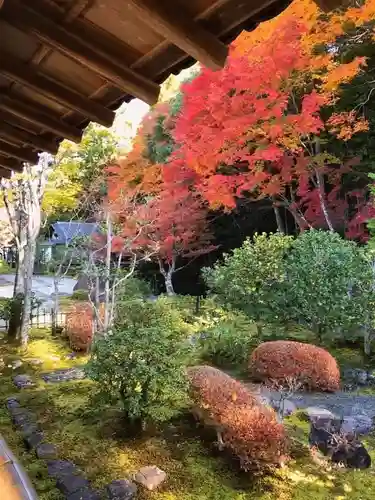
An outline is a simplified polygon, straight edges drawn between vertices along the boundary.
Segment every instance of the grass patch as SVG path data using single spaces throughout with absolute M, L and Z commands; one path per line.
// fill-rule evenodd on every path
M 332 469 L 315 463 L 311 457 L 307 446 L 309 425 L 298 413 L 285 421 L 291 440 L 292 460 L 288 466 L 268 477 L 256 478 L 250 474 L 239 471 L 234 463 L 215 450 L 210 440 L 188 419 L 182 419 L 173 423 L 156 435 L 138 437 L 130 436 L 128 425 L 122 418 L 120 408 L 105 406 L 94 401 L 96 384 L 87 380 L 56 384 L 45 384 L 39 376 L 45 371 L 85 364 L 85 356 L 70 360 L 65 357 L 70 351 L 64 342 L 51 336 L 49 330 L 32 332 L 29 348 L 25 353 L 1 341 L 1 355 L 7 364 L 16 359 L 22 359 L 25 363 L 15 371 L 6 366 L 1 375 L 0 396 L 3 403 L 8 396 L 18 393 L 11 380 L 14 373 L 30 373 L 37 381 L 36 387 L 19 392 L 22 402 L 35 413 L 45 433 L 47 440 L 56 444 L 61 458 L 71 460 L 81 467 L 94 487 L 101 488 L 112 480 L 127 477 L 144 465 L 156 465 L 167 472 L 168 478 L 165 484 L 160 490 L 150 493 L 141 489 L 138 499 L 143 500 L 250 500 L 256 498 L 262 500 L 352 499 L 357 500 L 371 500 L 375 489 L 374 471 L 352 471 Z M 61 500 L 61 495 L 48 477 L 44 463 L 25 450 L 18 432 L 12 427 L 8 412 L 2 403 L 0 407 L 0 432 L 26 469 L 37 490 L 40 500 Z M 366 442 L 374 461 L 375 436 L 370 436 Z M 36 357 L 43 361 L 43 365 L 35 366 L 26 361 Z M 353 358 L 353 354 L 343 353 L 343 359 Z

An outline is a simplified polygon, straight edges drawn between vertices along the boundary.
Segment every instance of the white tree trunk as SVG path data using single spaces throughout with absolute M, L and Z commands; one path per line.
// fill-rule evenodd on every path
M 111 266 L 112 244 L 112 223 L 110 213 L 111 212 L 107 211 L 106 218 L 107 231 L 106 252 L 105 272 L 104 295 L 104 318 L 103 325 L 104 335 L 106 335 L 110 326 L 111 300 L 110 278 L 111 276 Z
M 175 293 L 173 285 L 173 275 L 176 269 L 176 257 L 177 256 L 173 255 L 171 260 L 168 264 L 168 268 L 166 271 L 165 269 L 163 261 L 159 258 L 158 260 L 160 272 L 164 278 L 167 296 L 173 296 L 176 294 Z

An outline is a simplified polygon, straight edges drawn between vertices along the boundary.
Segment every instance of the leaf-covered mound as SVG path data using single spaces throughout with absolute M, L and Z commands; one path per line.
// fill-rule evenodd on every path
M 270 465 L 278 465 L 285 459 L 286 451 L 286 439 L 284 427 L 277 420 L 273 410 L 261 404 L 255 395 L 250 392 L 245 386 L 220 370 L 207 366 L 197 366 L 189 369 L 188 374 L 196 407 L 195 412 L 205 424 L 214 427 L 222 439 L 225 447 L 240 459 L 241 466 L 245 469 L 261 469 Z
M 291 341 L 280 341 L 264 342 L 256 348 L 250 356 L 249 365 L 249 370 L 252 377 L 257 380 L 264 382 L 271 382 L 286 383 L 292 379 L 301 383 L 306 389 L 333 392 L 339 389 L 340 381 L 340 373 L 338 365 L 335 359 L 329 352 L 324 349 L 314 345 Z

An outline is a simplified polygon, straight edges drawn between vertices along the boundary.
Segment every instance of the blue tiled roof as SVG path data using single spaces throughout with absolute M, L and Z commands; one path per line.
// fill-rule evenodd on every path
M 52 245 L 62 244 L 66 245 L 68 243 L 72 242 L 73 239 L 77 238 L 88 237 L 92 235 L 96 230 L 98 226 L 96 223 L 76 222 L 57 222 L 51 225 L 54 232 L 54 236 L 45 242 Z

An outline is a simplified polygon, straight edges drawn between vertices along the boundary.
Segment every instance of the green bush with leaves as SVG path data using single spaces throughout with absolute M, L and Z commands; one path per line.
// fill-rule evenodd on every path
M 201 350 L 201 356 L 203 361 L 212 363 L 218 366 L 240 366 L 247 362 L 252 349 L 257 346 L 259 340 L 257 336 L 257 326 L 245 314 L 238 311 L 227 311 L 225 315 L 212 326 L 201 333 L 198 339 L 198 344 Z
M 107 337 L 94 342 L 92 357 L 87 366 L 88 375 L 98 383 L 102 395 L 121 401 L 127 417 L 131 422 L 144 424 L 166 422 L 187 407 L 189 403 L 186 367 L 192 360 L 193 350 L 187 339 L 183 321 L 177 311 L 172 309 L 169 304 L 161 300 L 154 302 L 139 300 L 119 302 L 117 317 L 112 333 Z
M 152 293 L 150 285 L 145 281 L 141 279 L 136 276 L 131 276 L 120 283 L 116 289 L 116 296 L 119 301 L 124 301 L 137 298 L 141 299 L 151 295 Z M 118 278 L 121 280 L 121 274 Z
M 88 301 L 89 299 L 89 292 L 86 290 L 77 290 L 75 291 L 74 291 L 71 297 L 71 299 L 79 301 Z
M 285 265 L 285 256 L 293 241 L 293 237 L 277 234 L 264 234 L 255 234 L 253 240 L 247 239 L 240 248 L 234 250 L 232 254 L 224 256 L 224 262 L 217 264 L 211 269 L 204 269 L 203 275 L 208 285 L 217 296 L 221 303 L 242 311 L 256 321 L 280 321 L 283 317 L 283 313 L 285 309 L 285 298 L 282 286 L 286 280 Z
M 285 293 L 288 295 L 288 308 L 290 316 L 295 320 L 301 320 L 311 328 L 320 336 L 328 333 L 332 335 L 336 332 L 342 333 L 347 330 L 370 324 L 372 313 L 374 275 L 367 255 L 364 248 L 351 241 L 342 239 L 339 234 L 333 232 L 314 230 L 303 232 L 295 241 L 286 261 L 288 285 Z

